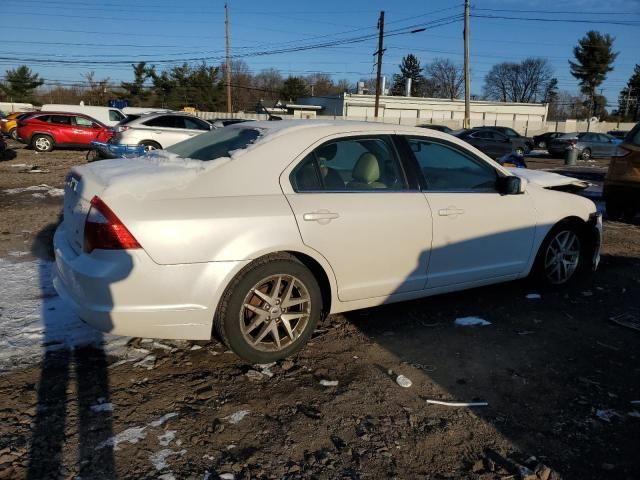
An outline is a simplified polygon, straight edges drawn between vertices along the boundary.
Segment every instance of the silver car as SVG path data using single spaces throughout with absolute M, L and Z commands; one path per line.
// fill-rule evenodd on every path
M 588 160 L 593 157 L 609 157 L 615 154 L 616 148 L 620 141 L 611 135 L 592 132 L 574 132 L 565 134 L 557 138 L 552 139 L 548 146 L 548 150 L 551 155 L 558 156 L 562 156 L 570 146 L 574 146 L 577 150 L 578 155 L 584 160 Z
M 126 120 L 116 127 L 116 134 L 111 141 L 116 144 L 135 145 L 145 145 L 145 151 L 163 149 L 211 130 L 213 126 L 208 122 L 192 115 L 178 112 L 170 113 L 156 113 L 143 115 L 130 121 Z

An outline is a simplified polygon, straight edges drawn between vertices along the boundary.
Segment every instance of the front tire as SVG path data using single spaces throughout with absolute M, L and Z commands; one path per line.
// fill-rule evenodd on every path
M 581 159 L 586 161 L 591 159 L 592 158 L 592 154 L 590 149 L 589 148 L 585 148 L 582 152 L 581 155 Z
M 309 269 L 293 256 L 286 254 L 265 256 L 245 267 L 231 282 L 221 300 L 214 322 L 215 332 L 220 339 L 241 358 L 252 363 L 270 363 L 291 355 L 301 349 L 313 332 L 321 316 L 323 308 L 322 295 L 317 281 Z
M 515 153 L 520 156 L 524 156 L 525 154 L 525 149 L 522 147 L 516 147 L 515 149 Z
M 17 128 L 12 128 L 8 133 L 9 136 L 12 140 L 17 141 L 18 137 L 17 134 Z
M 53 138 L 47 135 L 42 135 L 38 134 L 33 136 L 31 140 L 31 145 L 34 150 L 41 153 L 48 152 L 52 151 L 54 147 L 54 143 Z
M 553 286 L 560 286 L 568 283 L 576 277 L 584 265 L 586 254 L 586 245 L 582 229 L 574 222 L 562 222 L 553 228 L 542 243 L 537 255 L 533 273 L 535 278 L 544 285 Z

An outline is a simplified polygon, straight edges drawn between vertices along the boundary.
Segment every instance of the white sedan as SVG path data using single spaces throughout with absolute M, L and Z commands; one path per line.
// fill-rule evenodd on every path
M 565 284 L 581 270 L 597 267 L 602 226 L 593 201 L 575 195 L 547 189 L 514 175 L 468 144 L 435 130 L 371 123 L 304 120 L 242 123 L 213 131 L 137 159 L 108 160 L 74 168 L 67 177 L 63 220 L 54 237 L 57 271 L 54 285 L 61 296 L 69 299 L 83 320 L 103 331 L 124 335 L 180 339 L 208 339 L 215 334 L 241 357 L 254 363 L 266 363 L 288 356 L 302 347 L 323 315 L 503 282 L 533 275 L 550 284 Z

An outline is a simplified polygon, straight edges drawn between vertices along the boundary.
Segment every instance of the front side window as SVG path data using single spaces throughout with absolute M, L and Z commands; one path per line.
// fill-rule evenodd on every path
M 409 137 L 408 141 L 423 174 L 427 191 L 495 191 L 497 176 L 496 170 L 486 163 L 456 148 L 427 140 Z
M 206 131 L 210 130 L 208 123 L 198 119 L 194 118 L 184 117 L 184 125 L 186 129 L 197 130 L 206 130 Z
M 110 121 L 119 122 L 125 119 L 126 117 L 118 111 L 116 110 L 109 110 L 109 119 Z
M 520 135 L 515 130 L 508 128 L 504 128 L 502 131 L 506 136 L 511 137 L 519 137 Z
M 294 170 L 291 178 L 294 189 L 298 192 L 323 190 L 328 191 L 365 191 L 402 190 L 408 188 L 401 166 L 389 138 L 383 137 L 357 137 L 332 141 L 317 148 L 302 161 Z
M 93 126 L 93 122 L 84 117 L 76 116 L 73 118 L 75 119 L 75 123 L 76 125 L 81 127 L 92 128 Z

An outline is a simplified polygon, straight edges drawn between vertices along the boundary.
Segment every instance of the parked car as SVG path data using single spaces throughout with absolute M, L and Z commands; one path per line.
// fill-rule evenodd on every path
M 514 151 L 519 154 L 522 155 L 526 154 L 534 148 L 534 142 L 532 138 L 521 135 L 515 130 L 513 128 L 498 126 L 484 126 L 477 128 L 484 129 L 488 129 L 492 130 L 497 131 L 508 137 L 511 141 L 514 147 Z
M 516 149 L 512 143 L 510 138 L 497 131 L 487 129 L 473 128 L 471 129 L 461 130 L 453 133 L 453 135 L 472 145 L 490 157 L 495 159 L 516 151 Z M 516 153 L 522 154 L 521 151 Z
M 46 104 L 42 106 L 41 111 L 48 112 L 63 112 L 83 114 L 97 120 L 107 126 L 115 126 L 127 117 L 121 110 L 116 108 L 99 106 L 77 105 L 55 104 Z
M 439 131 L 445 133 L 451 134 L 454 130 L 444 125 L 424 124 L 420 124 L 422 125 L 416 125 L 421 128 L 425 128 Z
M 640 122 L 627 134 L 623 143 L 618 146 L 618 150 L 612 158 L 604 181 L 603 194 L 606 204 L 606 210 L 608 217 L 614 220 L 626 220 L 631 221 L 640 211 Z
M 569 147 L 573 147 L 577 149 L 578 156 L 584 160 L 588 160 L 594 157 L 609 157 L 615 154 L 617 146 L 621 141 L 607 134 L 591 132 L 568 133 L 554 139 L 549 143 L 548 150 L 551 155 L 559 156 L 563 156 Z
M 546 132 L 532 137 L 534 149 L 535 148 L 546 150 L 550 141 L 563 135 L 563 132 Z
M 612 130 L 607 132 L 610 135 L 623 141 L 629 132 L 630 131 L 622 130 Z
M 0 119 L 0 131 L 2 134 L 12 138 L 13 140 L 17 140 L 17 125 L 18 119 L 23 118 L 29 116 L 34 112 L 13 112 L 8 115 L 4 118 Z
M 73 168 L 66 179 L 63 222 L 55 232 L 55 287 L 87 323 L 112 334 L 180 339 L 210 339 L 212 331 L 240 356 L 251 363 L 267 363 L 295 353 L 308 340 L 321 316 L 532 276 L 556 287 L 569 281 L 582 269 L 597 266 L 602 222 L 593 202 L 577 195 L 545 189 L 521 179 L 459 139 L 433 130 L 362 122 L 284 120 L 241 123 L 216 130 L 143 157 L 97 162 Z
M 175 112 L 170 114 L 162 113 L 144 115 L 129 122 L 124 122 L 116 128 L 116 134 L 112 140 L 113 143 L 131 145 L 144 145 L 146 151 L 165 148 L 211 130 L 213 126 L 204 120 L 189 114 Z
M 18 120 L 17 137 L 19 141 L 29 145 L 38 152 L 48 152 L 55 148 L 70 147 L 78 147 L 89 148 L 94 140 L 106 142 L 113 136 L 113 130 L 94 119 L 86 115 L 63 112 L 40 112 Z

